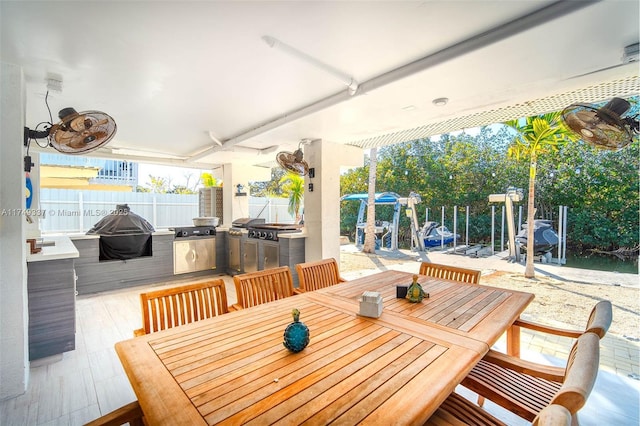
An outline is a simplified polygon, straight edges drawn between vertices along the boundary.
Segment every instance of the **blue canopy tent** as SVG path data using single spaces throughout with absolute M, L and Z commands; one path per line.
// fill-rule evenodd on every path
M 375 205 L 394 205 L 394 210 L 391 222 L 387 221 L 376 221 L 375 225 L 376 241 L 376 247 L 381 247 L 385 246 L 393 250 L 398 250 L 398 230 L 401 204 L 406 204 L 406 198 L 401 198 L 397 193 L 389 192 L 375 193 Z M 359 200 L 361 204 L 359 210 L 356 226 L 356 244 L 360 245 L 364 243 L 364 232 L 366 224 L 364 220 L 368 199 L 368 194 L 364 193 L 362 194 L 349 194 L 341 197 L 340 201 L 346 201 Z

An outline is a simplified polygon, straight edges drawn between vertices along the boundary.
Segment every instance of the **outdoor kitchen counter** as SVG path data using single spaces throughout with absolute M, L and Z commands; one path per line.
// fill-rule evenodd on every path
M 97 239 L 101 236 L 97 234 L 74 233 L 64 234 L 72 240 L 93 239 Z M 163 235 L 174 235 L 174 231 L 166 229 L 162 229 L 156 231 L 151 234 L 152 236 Z M 45 239 L 49 238 L 48 235 Z
M 47 235 L 42 238 L 41 252 L 31 254 L 28 246 L 26 255 L 28 275 L 27 282 L 29 325 L 29 361 L 59 354 L 75 349 L 75 280 L 74 265 L 79 257 L 79 252 L 69 237 L 60 235 L 54 236 Z
M 301 231 L 302 232 L 294 233 L 287 233 L 279 234 L 278 237 L 280 239 L 294 239 L 305 238 L 308 236 L 306 230 L 307 229 L 303 227 Z
M 27 262 L 49 261 L 54 260 L 77 258 L 79 257 L 79 252 L 68 236 L 57 235 L 59 236 L 43 236 L 42 238 L 45 245 L 42 246 L 42 250 L 38 253 L 30 253 L 29 249 L 27 249 L 27 256 L 26 258 Z M 46 245 L 51 242 L 55 243 L 52 245 Z

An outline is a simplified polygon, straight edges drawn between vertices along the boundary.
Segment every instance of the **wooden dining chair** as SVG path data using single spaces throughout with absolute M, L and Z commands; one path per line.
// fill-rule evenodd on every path
M 573 415 L 583 406 L 595 380 L 599 362 L 599 335 L 587 331 L 577 339 L 572 348 L 565 368 L 542 365 L 491 351 L 476 365 L 462 382 L 462 385 L 521 417 L 532 422 L 540 411 L 549 404 L 555 403 L 565 406 Z
M 285 298 L 294 295 L 293 281 L 291 272 L 288 266 L 241 274 L 234 276 L 234 281 L 238 303 L 232 306 L 232 309 L 242 309 Z
M 145 425 L 143 413 L 137 400 L 128 404 L 102 416 L 90 422 L 85 424 L 85 426 L 120 426 L 128 423 L 131 426 L 141 426 Z
M 425 426 L 466 426 L 470 425 L 481 426 L 508 426 L 508 425 L 487 411 L 460 395 L 454 392 L 441 405 L 432 415 L 425 424 Z M 558 404 L 551 404 L 541 410 L 532 423 L 532 426 L 572 426 L 572 421 L 571 412 L 563 406 Z
M 574 330 L 559 328 L 525 320 L 520 318 L 515 321 L 508 335 L 507 342 L 507 351 L 510 355 L 520 357 L 520 327 L 530 329 L 539 332 L 576 339 L 585 332 L 591 332 L 597 334 L 600 338 L 604 337 L 612 322 L 612 306 L 610 301 L 605 300 L 599 302 L 593 307 L 584 330 Z
M 143 318 L 143 328 L 134 331 L 134 336 L 139 336 L 212 317 L 229 312 L 225 285 L 223 279 L 215 279 L 209 281 L 153 291 L 140 294 L 141 307 Z
M 481 271 L 470 269 L 439 264 L 428 262 L 422 262 L 419 270 L 419 274 L 435 278 L 439 278 L 472 284 L 479 284 L 481 273 Z
M 580 336 L 573 346 L 562 384 L 556 382 L 552 388 L 545 385 L 549 381 L 542 379 L 537 381 L 527 380 L 525 386 L 529 387 L 529 395 L 517 395 L 508 394 L 504 399 L 518 400 L 518 405 L 522 403 L 528 406 L 526 412 L 515 409 L 513 405 L 497 403 L 507 409 L 539 426 L 561 426 L 573 424 L 577 424 L 577 413 L 585 404 L 594 386 L 598 371 L 599 363 L 599 339 L 596 334 L 588 332 Z M 429 420 L 426 425 L 451 425 L 466 424 L 504 426 L 505 424 L 482 408 L 453 391 Z M 517 376 L 508 379 L 515 390 L 520 384 L 518 380 L 526 373 L 519 372 Z
M 316 290 L 347 281 L 340 276 L 337 260 L 332 258 L 317 261 L 298 264 L 295 265 L 299 281 L 299 291 L 303 292 Z
M 543 409 L 532 422 L 532 426 L 571 426 L 572 422 L 572 416 L 570 411 L 562 405 L 556 404 L 551 404 Z

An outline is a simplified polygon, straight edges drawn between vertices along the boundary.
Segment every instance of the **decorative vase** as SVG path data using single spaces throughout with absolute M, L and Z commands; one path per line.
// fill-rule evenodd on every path
M 413 275 L 413 280 L 412 284 L 408 288 L 406 297 L 410 302 L 414 303 L 418 303 L 422 301 L 425 297 L 425 293 L 422 287 L 417 281 L 418 279 L 418 275 Z
M 300 311 L 297 309 L 292 309 L 292 315 L 294 321 L 287 326 L 284 332 L 284 338 L 283 345 L 289 350 L 295 353 L 302 351 L 307 345 L 310 339 L 310 335 L 308 327 L 303 323 L 299 321 Z

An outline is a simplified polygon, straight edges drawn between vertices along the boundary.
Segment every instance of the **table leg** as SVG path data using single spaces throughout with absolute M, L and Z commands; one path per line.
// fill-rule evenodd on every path
M 513 325 L 507 330 L 506 336 L 507 342 L 507 354 L 516 357 L 520 358 L 520 327 Z

